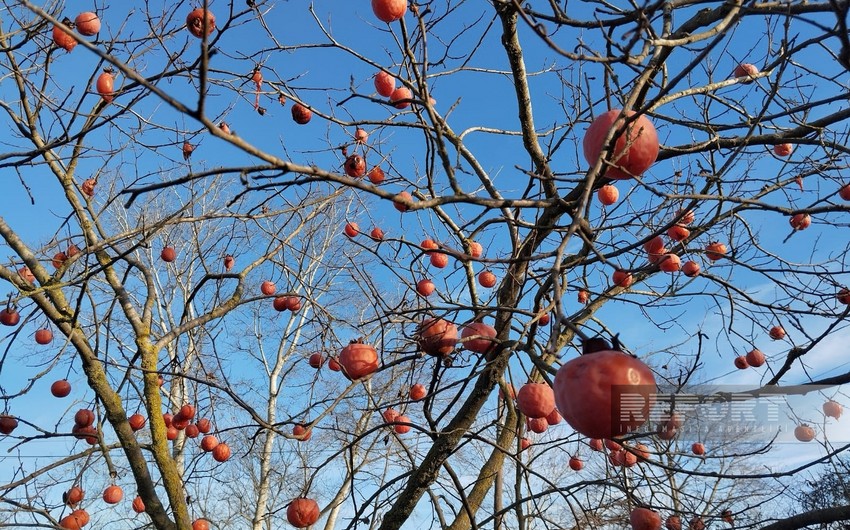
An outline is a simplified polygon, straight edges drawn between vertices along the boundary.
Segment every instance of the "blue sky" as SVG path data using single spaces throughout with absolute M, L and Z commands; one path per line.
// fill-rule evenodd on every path
M 346 52 L 323 47 L 294 49 L 302 44 L 326 44 L 304 1 L 280 3 L 266 20 L 286 51 L 247 56 L 269 42 L 252 19 L 228 31 L 217 43 L 221 51 L 211 59 L 217 82 L 210 90 L 209 115 L 227 122 L 240 137 L 294 162 L 339 171 L 343 158 L 336 146 L 349 142 L 357 123 L 370 133 L 369 164 L 386 157 L 387 189 L 401 191 L 426 182 L 426 159 L 419 130 L 386 124 L 415 124 L 414 115 L 368 99 L 373 96 L 372 77 L 377 69 Z M 800 332 L 785 323 L 791 340 L 776 344 L 765 337 L 775 318 L 763 314 L 752 323 L 735 313 L 735 325 L 744 320 L 740 336 L 727 334 L 731 313 L 721 315 L 711 297 L 714 285 L 704 277 L 690 281 L 670 304 L 649 308 L 648 303 L 671 285 L 671 276 L 659 275 L 606 304 L 596 315 L 633 351 L 658 367 L 677 357 L 687 360 L 696 353 L 694 344 L 679 345 L 699 330 L 707 335 L 702 358 L 706 380 L 724 384 L 759 385 L 792 343 L 804 342 Z M 509 130 L 506 136 L 470 130 L 466 142 L 504 196 L 518 196 L 528 183 L 521 169 L 530 165 L 517 134 L 517 110 L 496 23 L 483 40 L 467 71 L 457 71 L 490 19 L 486 17 L 457 36 L 458 21 L 436 28 L 431 43 L 434 57 L 449 37 L 456 37 L 447 64 L 433 67 L 428 85 L 439 113 L 449 115 L 449 124 L 458 135 L 474 126 Z M 120 118 L 117 129 L 105 128 L 90 135 L 91 150 L 77 169 L 78 182 L 105 167 L 94 205 L 103 207 L 109 186 L 174 178 L 189 170 L 256 164 L 256 159 L 203 130 L 151 96 L 135 106 L 136 117 Z M 587 168 L 579 144 L 591 115 L 604 111 L 601 66 L 571 63 L 542 45 L 522 26 L 536 122 L 542 132 L 559 123 L 558 133 L 541 135 L 542 143 L 566 133 L 565 145 L 552 157 L 553 169 L 565 178 L 558 186 L 567 191 Z M 743 228 L 744 221 L 763 250 L 797 261 L 822 262 L 845 247 L 842 228 L 823 225 L 839 215 L 817 216 L 812 227 L 792 237 L 784 214 L 741 214 L 738 224 L 713 231 L 709 236 L 742 246 L 750 236 Z M 32 206 L 23 187 L 13 183 L 0 198 L 2 217 L 36 248 L 78 230 L 61 226 L 69 210 L 52 176 L 42 167 L 20 169 L 36 201 Z M 608 253 L 644 237 L 667 220 L 679 204 L 665 203 L 632 181 L 618 182 L 622 202 L 604 210 L 593 201 L 588 220 L 600 230 L 599 247 Z M 318 21 L 340 42 L 395 72 L 402 56 L 395 43 L 400 28 L 376 23 L 366 2 L 316 5 Z M 433 214 L 399 214 L 388 201 L 349 192 L 348 216 L 364 229 L 379 225 L 389 236 L 417 242 L 429 236 L 457 249 L 460 244 Z M 673 91 L 725 79 L 740 60 L 762 66 L 774 56 L 754 24 L 735 29 L 733 44 L 717 50 Z M 70 54 L 56 53 L 48 90 L 57 98 L 68 95 L 86 112 L 98 101 L 95 94 L 83 95 L 99 72 L 97 59 L 80 46 Z M 684 98 L 658 109 L 657 128 L 664 147 L 705 139 L 705 135 L 671 125 L 672 118 L 692 116 L 704 104 L 718 124 L 736 123 L 741 116 L 707 99 Z M 753 146 L 723 175 L 749 195 L 780 177 L 789 178 L 795 172 L 763 146 Z M 724 260 L 709 266 L 700 254 L 709 237 L 703 236 L 689 247 L 706 272 L 732 282 L 761 302 L 779 295 L 775 285 L 743 265 L 762 261 L 755 251 L 740 254 L 738 265 Z M 291 100 L 282 108 L 273 92 L 262 95 L 263 117 L 253 110 L 254 95 L 248 77 L 258 62 L 267 81 L 285 81 L 286 90 L 317 109 L 351 123 L 343 127 L 315 116 L 309 125 L 297 125 L 290 119 Z M 842 347 L 847 331 L 841 328 L 807 356 L 807 372 L 795 367 L 785 378 L 794 384 L 846 369 Z M 724 151 L 659 162 L 644 177 L 645 184 L 666 192 L 672 180 L 693 178 L 714 156 L 719 166 L 732 153 Z M 25 340 L 36 328 L 30 323 L 11 353 L 29 363 L 3 369 L 3 385 L 13 389 L 62 346 L 57 339 L 49 350 L 37 349 Z M 798 208 L 836 191 L 840 174 L 806 177 L 803 192 L 792 188 L 768 196 L 770 204 Z M 591 264 L 587 269 L 568 271 L 569 288 L 563 300 L 568 314 L 579 309 L 574 292 L 587 282 L 596 297 L 610 285 L 611 266 Z M 430 274 L 442 291 L 462 284 L 462 272 L 453 265 L 441 272 L 425 266 L 407 249 L 401 258 L 411 269 L 400 273 L 411 282 Z M 770 93 L 767 80 L 717 90 L 717 97 L 755 113 Z M 34 422 L 50 426 L 70 402 L 48 398 L 49 376 L 37 382 L 31 391 Z M 814 93 L 818 81 L 808 80 L 805 68 L 832 71 L 834 66 L 812 51 L 784 74 L 798 76 L 796 97 Z M 506 230 L 499 224 L 485 226 L 476 238 L 484 244 L 487 259 L 508 257 Z M 200 50 L 198 41 L 184 34 L 177 19 L 166 46 L 190 62 Z M 736 371 L 731 360 L 752 347 L 752 338 L 769 357 L 768 368 Z M 809 302 L 818 310 L 838 310 L 827 282 L 811 281 Z M 185 76 L 162 81 L 160 86 L 187 104 L 195 104 L 194 87 Z M 66 441 L 30 443 L 31 454 L 67 454 L 73 445 Z M 591 47 L 599 42 L 595 31 L 576 31 L 558 41 L 570 50 L 579 37 Z M 396 298 L 405 290 L 387 270 L 375 266 L 375 275 Z M 160 125 L 127 144 L 124 133 L 146 119 Z M 145 76 L 157 72 L 162 57 L 144 58 L 131 63 Z M 483 7 L 467 1 L 451 16 L 473 21 Z M 451 216 L 465 221 L 482 212 L 481 207 L 446 207 Z M 639 250 L 612 260 L 627 267 L 643 267 L 645 257 Z M 697 208 L 697 224 L 708 219 L 717 203 L 706 199 Z M 144 31 L 138 9 L 127 18 L 128 31 L 140 36 Z M 198 146 L 189 164 L 182 161 L 180 147 L 185 137 Z M 824 329 L 829 319 L 802 318 L 801 323 L 811 333 Z M 802 145 L 789 157 L 792 162 L 806 162 L 816 149 Z M 673 73 L 693 57 L 684 50 L 667 61 Z M 832 264 L 824 267 L 836 283 L 850 282 L 845 272 Z M 448 193 L 442 168 L 433 170 L 438 193 Z M 105 32 L 117 27 L 115 7 L 104 15 Z M 647 204 L 658 210 L 637 222 L 630 217 Z M 474 177 L 461 172 L 461 183 L 468 191 L 480 186 Z M 829 423 L 832 439 L 847 436 L 841 423 Z M 125 93 L 106 112 L 117 112 L 135 93 Z M 591 94 L 578 104 L 574 92 L 589 85 Z M 255 249 L 241 247 L 237 259 L 243 264 Z M 160 198 L 185 199 L 189 191 L 160 194 Z M 648 325 L 644 310 L 652 311 L 660 325 Z M 355 331 L 353 325 L 339 328 L 340 339 Z M 84 387 L 76 370 L 71 377 L 77 391 Z M 523 380 L 525 368 L 513 364 L 514 376 Z M 604 223 L 629 223 L 606 233 Z M 470 294 L 463 291 L 453 301 L 467 303 Z M 504 274 L 504 264 L 489 264 L 496 274 Z M 792 117 L 778 117 L 774 123 L 789 126 Z M 132 211 L 141 211 L 149 198 L 142 197 Z M 560 85 L 553 70 L 560 71 L 569 84 Z M 356 97 L 339 107 L 353 86 Z M 100 149 L 118 149 L 115 157 L 106 157 Z M 617 70 L 624 84 L 631 74 L 625 69 Z M 382 257 L 392 256 L 390 244 L 382 246 Z M 10 87 L 2 85 L 3 100 L 11 97 Z M 461 311 L 457 320 L 469 319 L 471 312 Z M 268 275 L 264 270 L 253 278 L 257 283 Z M 495 218 L 499 212 L 483 212 L 484 218 Z M 89 392 L 73 395 L 86 402 Z M 684 277 L 675 276 L 676 285 L 684 285 Z M 801 455 L 816 452 L 812 444 Z M 412 322 L 402 333 L 412 334 Z M 580 103 L 581 115 L 571 112 Z M 423 362 L 416 370 L 431 369 Z M 576 354 L 569 347 L 565 359 Z M 579 249 L 574 241 L 567 252 Z

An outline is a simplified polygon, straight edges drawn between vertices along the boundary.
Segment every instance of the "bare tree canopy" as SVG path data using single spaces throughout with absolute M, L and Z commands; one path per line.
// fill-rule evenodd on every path
M 1 203 L 0 397 L 0 528 L 151 528 L 173 530 L 307 528 L 574 529 L 841 528 L 850 517 L 844 460 L 850 441 L 841 419 L 850 373 L 845 351 L 850 290 L 848 153 L 850 42 L 847 1 L 442 1 L 301 2 L 297 1 L 81 2 L 3 0 L 0 14 L 1 171 L 6 183 Z

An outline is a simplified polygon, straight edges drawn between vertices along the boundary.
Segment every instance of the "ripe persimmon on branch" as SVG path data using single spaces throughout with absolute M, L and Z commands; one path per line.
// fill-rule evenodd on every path
M 8 131 L 0 148 L 0 168 L 11 177 L 0 213 L 2 239 L 0 329 L 0 447 L 6 451 L 0 527 L 87 528 L 117 526 L 173 529 L 302 527 L 347 528 L 568 528 L 630 525 L 636 529 L 768 526 L 787 528 L 845 520 L 846 506 L 825 506 L 797 493 L 806 479 L 839 465 L 847 446 L 840 428 L 849 369 L 837 360 L 847 333 L 848 250 L 843 233 L 848 217 L 846 73 L 846 1 L 763 4 L 724 2 L 681 3 L 372 1 L 303 6 L 272 1 L 64 5 L 4 0 L 0 13 L 0 116 Z

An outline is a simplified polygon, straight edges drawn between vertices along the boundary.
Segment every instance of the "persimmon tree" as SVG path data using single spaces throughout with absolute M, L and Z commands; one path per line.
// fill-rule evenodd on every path
M 846 74 L 850 63 L 846 1 L 778 2 L 471 2 L 378 0 L 317 5 L 272 1 L 69 5 L 3 0 L 1 15 L 3 142 L 0 165 L 7 178 L 0 227 L 5 250 L 0 273 L 9 300 L 1 313 L 2 448 L 6 451 L 0 526 L 19 527 L 275 528 L 282 524 L 336 528 L 572 528 L 641 525 L 796 528 L 847 520 L 850 507 L 807 504 L 797 513 L 769 509 L 793 498 L 797 473 L 835 459 L 845 450 L 837 424 L 850 371 L 835 357 L 847 335 L 848 273 L 845 231 L 848 217 Z M 588 361 L 632 353 L 644 369 L 618 373 L 644 390 L 703 396 L 695 385 L 729 383 L 754 402 L 756 393 L 816 394 L 819 406 L 784 404 L 780 430 L 754 441 L 741 433 L 705 431 L 708 414 L 675 405 L 604 446 L 574 416 L 600 410 L 589 420 L 607 429 L 611 379 L 556 375 L 584 345 Z M 792 461 L 782 439 L 803 439 Z M 100 495 L 114 484 L 124 489 L 121 501 Z

